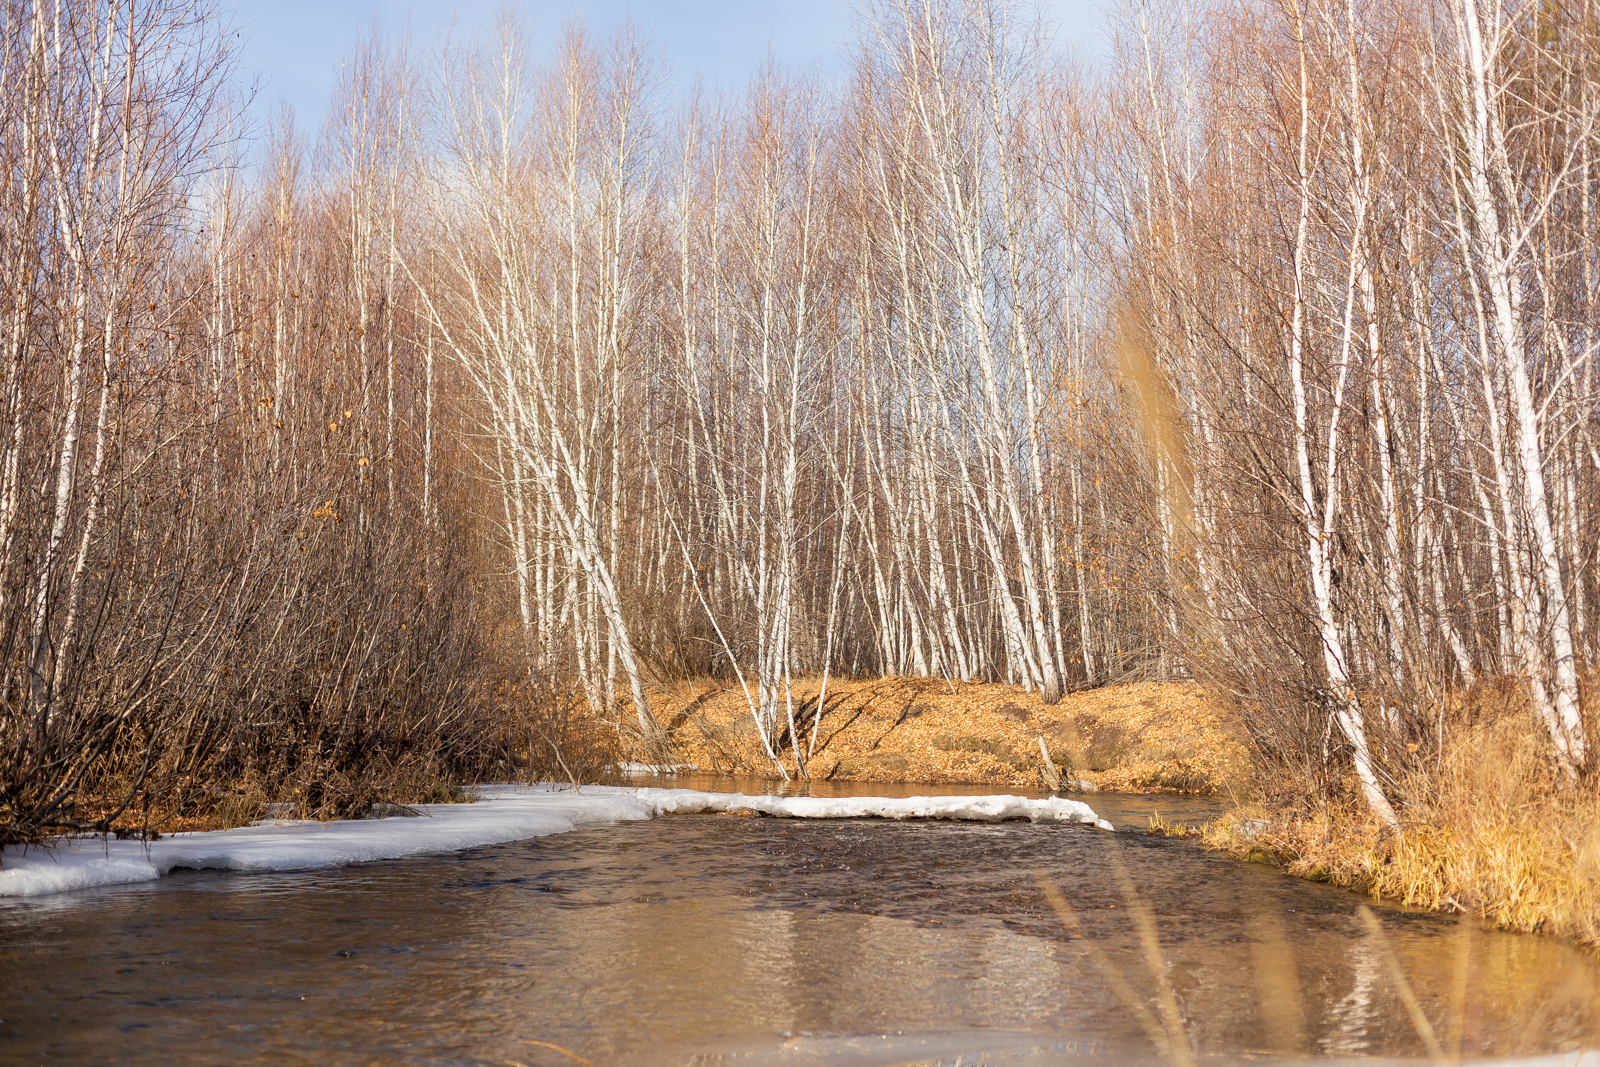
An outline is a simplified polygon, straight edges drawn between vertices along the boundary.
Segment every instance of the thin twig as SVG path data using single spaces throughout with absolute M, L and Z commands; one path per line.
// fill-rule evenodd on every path
M 528 1044 L 551 1049 L 559 1052 L 583 1064 L 592 1066 L 593 1062 L 558 1045 L 547 1042 L 525 1039 L 519 1039 L 519 1043 Z

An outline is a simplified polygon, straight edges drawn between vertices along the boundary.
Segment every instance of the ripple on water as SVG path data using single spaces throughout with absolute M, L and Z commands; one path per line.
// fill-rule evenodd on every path
M 1155 1051 L 1137 1012 L 1111 991 L 1102 968 L 1113 967 L 1134 989 L 1142 1011 L 1155 1010 L 1155 988 L 1117 872 L 1119 864 L 1155 918 L 1165 965 L 1189 1038 L 1202 1053 L 1231 1060 L 1293 1046 L 1321 1056 L 1416 1056 L 1425 1052 L 1395 988 L 1389 958 L 1396 958 L 1443 1040 L 1473 1053 L 1523 1054 L 1600 1044 L 1593 958 L 1551 940 L 1489 933 L 1432 915 L 1382 908 L 1383 943 L 1364 933 L 1354 896 L 1207 853 L 1187 842 L 1030 824 L 831 822 L 682 816 L 452 854 L 321 871 L 255 876 L 183 871 L 165 880 L 0 907 L 0 1059 L 42 1063 L 571 1063 L 554 1044 L 601 1064 L 805 1064 L 1154 1062 Z M 1042 874 L 1070 901 L 1086 937 L 1071 935 L 1037 888 Z M 1098 796 L 1095 805 L 1126 826 L 1148 800 Z M 1461 983 L 1454 963 L 1463 945 L 1472 963 Z

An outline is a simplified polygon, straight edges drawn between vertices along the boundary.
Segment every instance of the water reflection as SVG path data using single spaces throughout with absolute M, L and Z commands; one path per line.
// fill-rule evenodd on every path
M 1442 1038 L 1472 1053 L 1532 1053 L 1598 1045 L 1594 959 L 1551 940 L 1474 932 L 1465 983 L 1455 965 L 1462 942 L 1456 921 L 1383 908 L 1381 944 L 1359 922 L 1354 896 L 1205 853 L 1188 843 L 1059 826 L 800 821 L 685 816 L 443 856 L 281 876 L 182 871 L 160 883 L 75 894 L 0 909 L 0 1059 L 34 1063 L 574 1063 L 554 1045 L 600 1064 L 974 1063 L 1156 1062 L 1148 1032 L 1091 959 L 1091 940 L 1150 1009 L 1155 986 L 1113 869 L 1119 861 L 1151 907 L 1187 1031 L 1202 1055 L 1231 1060 L 1304 1048 L 1319 1056 L 1420 1056 L 1425 1049 L 1404 1012 L 1385 953 L 1393 953 Z M 1072 937 L 1039 894 L 1036 872 L 1060 886 L 1089 939 Z

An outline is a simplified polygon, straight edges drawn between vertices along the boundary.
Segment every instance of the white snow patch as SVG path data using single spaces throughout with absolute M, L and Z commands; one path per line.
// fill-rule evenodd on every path
M 919 796 L 900 798 L 864 797 L 790 797 L 699 792 L 688 790 L 638 789 L 635 794 L 657 806 L 664 813 L 686 813 L 710 811 L 751 811 L 763 815 L 804 819 L 854 818 L 873 817 L 901 820 L 914 818 L 996 822 L 1012 819 L 1052 823 L 1085 823 L 1109 830 L 1113 825 L 1099 817 L 1083 802 L 1057 797 L 1039 799 L 1005 795 L 975 796 Z
M 557 834 L 581 828 L 648 819 L 665 814 L 740 811 L 790 818 L 928 818 L 993 822 L 1012 819 L 1051 823 L 1079 823 L 1113 829 L 1084 803 L 1058 798 L 1035 799 L 1013 796 L 861 797 L 839 798 L 754 796 L 688 790 L 587 786 L 577 793 L 564 786 L 478 786 L 475 803 L 416 805 L 423 818 L 389 818 L 322 823 L 276 821 L 223 831 L 173 834 L 150 843 L 96 839 L 63 841 L 49 849 L 8 847 L 0 852 L 0 897 L 28 897 L 85 888 L 150 881 L 176 868 L 282 871 L 326 867 L 426 853 L 436 853 Z

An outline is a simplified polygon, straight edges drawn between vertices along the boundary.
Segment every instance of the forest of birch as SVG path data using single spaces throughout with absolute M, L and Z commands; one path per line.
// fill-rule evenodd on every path
M 167 0 L 7 0 L 0 16 L 0 838 L 101 828 L 137 805 L 201 803 L 234 789 L 317 791 L 317 806 L 353 810 L 406 784 L 522 773 L 559 748 L 562 723 L 582 717 L 645 762 L 671 762 L 671 732 L 652 694 L 690 677 L 738 691 L 774 774 L 803 773 L 819 735 L 792 690 L 801 678 L 894 677 L 1009 683 L 1051 705 L 1070 691 L 1137 680 L 1193 680 L 1229 711 L 1266 765 L 1304 793 L 1349 793 L 1390 826 L 1405 819 L 1401 782 L 1439 758 L 1473 692 L 1510 688 L 1538 719 L 1550 767 L 1572 779 L 1593 767 L 1585 700 L 1596 658 L 1600 422 L 1597 411 L 1600 22 L 1593 1 L 1128 0 L 1092 60 L 1069 58 L 1030 10 L 998 0 L 871 0 L 833 70 L 795 72 L 770 59 L 747 85 L 712 90 L 673 68 L 641 28 L 503 24 L 485 38 L 418 41 L 376 33 L 345 60 L 328 116 L 297 116 L 244 92 L 222 14 Z

